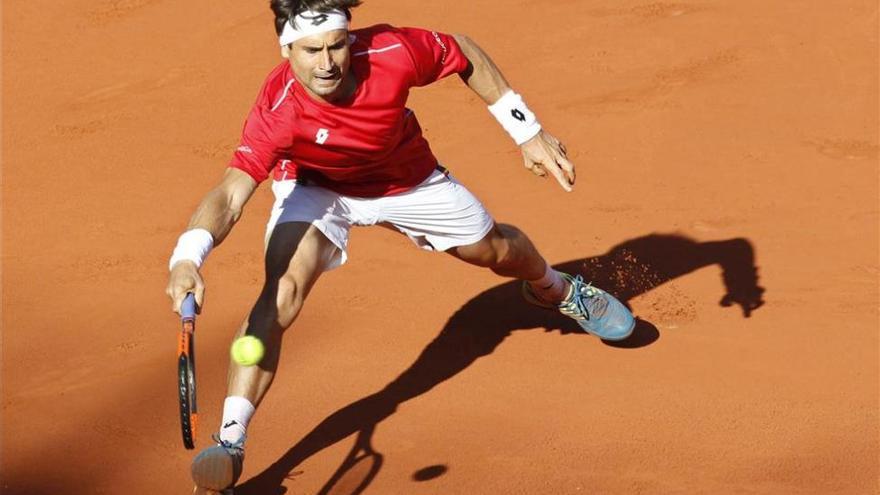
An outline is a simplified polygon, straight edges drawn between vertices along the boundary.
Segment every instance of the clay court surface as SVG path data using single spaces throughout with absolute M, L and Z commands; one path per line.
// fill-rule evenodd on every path
M 572 195 L 523 171 L 517 150 L 476 97 L 456 77 L 414 92 L 410 100 L 438 157 L 484 201 L 497 218 L 525 229 L 552 263 L 579 272 L 627 302 L 641 321 L 632 339 L 616 347 L 579 332 L 573 322 L 523 305 L 516 284 L 443 255 L 423 252 L 384 228 L 354 231 L 349 264 L 323 277 L 285 341 L 277 382 L 252 422 L 244 472 L 235 494 L 878 494 L 878 8 L 876 2 L 716 1 L 673 3 L 624 0 L 423 2 L 368 0 L 355 13 L 355 27 L 385 22 L 468 34 L 489 52 L 549 129 L 565 141 L 580 173 Z M 176 319 L 164 294 L 168 256 L 195 205 L 222 174 L 263 77 L 280 59 L 265 1 L 65 0 L 55 2 L 3 1 L 2 282 L 2 494 L 188 494 L 191 453 L 180 445 L 176 390 Z M 204 270 L 209 292 L 197 333 L 202 426 L 196 445 L 204 448 L 219 425 L 230 337 L 253 303 L 262 281 L 261 250 L 271 192 L 263 185 L 228 240 L 212 254 Z

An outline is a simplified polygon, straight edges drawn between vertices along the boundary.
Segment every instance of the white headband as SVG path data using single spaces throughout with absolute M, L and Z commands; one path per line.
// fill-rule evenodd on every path
M 284 46 L 294 42 L 302 38 L 319 33 L 340 29 L 348 29 L 349 25 L 348 20 L 344 12 L 337 9 L 324 12 L 320 12 L 308 10 L 302 12 L 295 16 L 294 20 L 286 22 L 279 38 L 280 45 Z

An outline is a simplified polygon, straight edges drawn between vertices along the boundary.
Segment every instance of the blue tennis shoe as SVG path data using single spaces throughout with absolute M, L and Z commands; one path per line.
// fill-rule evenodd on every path
M 604 340 L 613 341 L 623 340 L 631 335 L 635 326 L 635 319 L 626 306 L 613 296 L 598 288 L 584 282 L 583 277 L 579 275 L 575 276 L 560 272 L 563 278 L 569 282 L 571 288 L 567 298 L 557 305 L 552 304 L 542 300 L 534 294 L 527 282 L 523 282 L 523 296 L 529 302 L 538 306 L 559 310 L 562 314 L 575 320 L 583 330 Z
M 191 468 L 191 474 L 196 486 L 193 494 L 200 495 L 232 495 L 233 487 L 241 474 L 244 455 L 243 443 L 233 444 L 220 440 L 218 435 L 214 435 L 214 439 L 218 444 L 205 449 L 194 458 Z

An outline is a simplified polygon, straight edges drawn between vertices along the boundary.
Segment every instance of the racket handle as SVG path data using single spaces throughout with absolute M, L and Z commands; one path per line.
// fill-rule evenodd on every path
M 181 306 L 181 321 L 191 320 L 190 321 L 195 319 L 196 309 L 196 305 L 195 301 L 194 294 L 188 293 L 185 298 Z

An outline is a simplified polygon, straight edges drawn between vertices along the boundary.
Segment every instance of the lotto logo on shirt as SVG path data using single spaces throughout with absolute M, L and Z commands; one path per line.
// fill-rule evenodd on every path
M 316 143 L 320 144 L 324 144 L 328 138 L 329 136 L 329 130 L 328 130 L 324 128 L 321 128 L 317 131 L 316 136 Z

